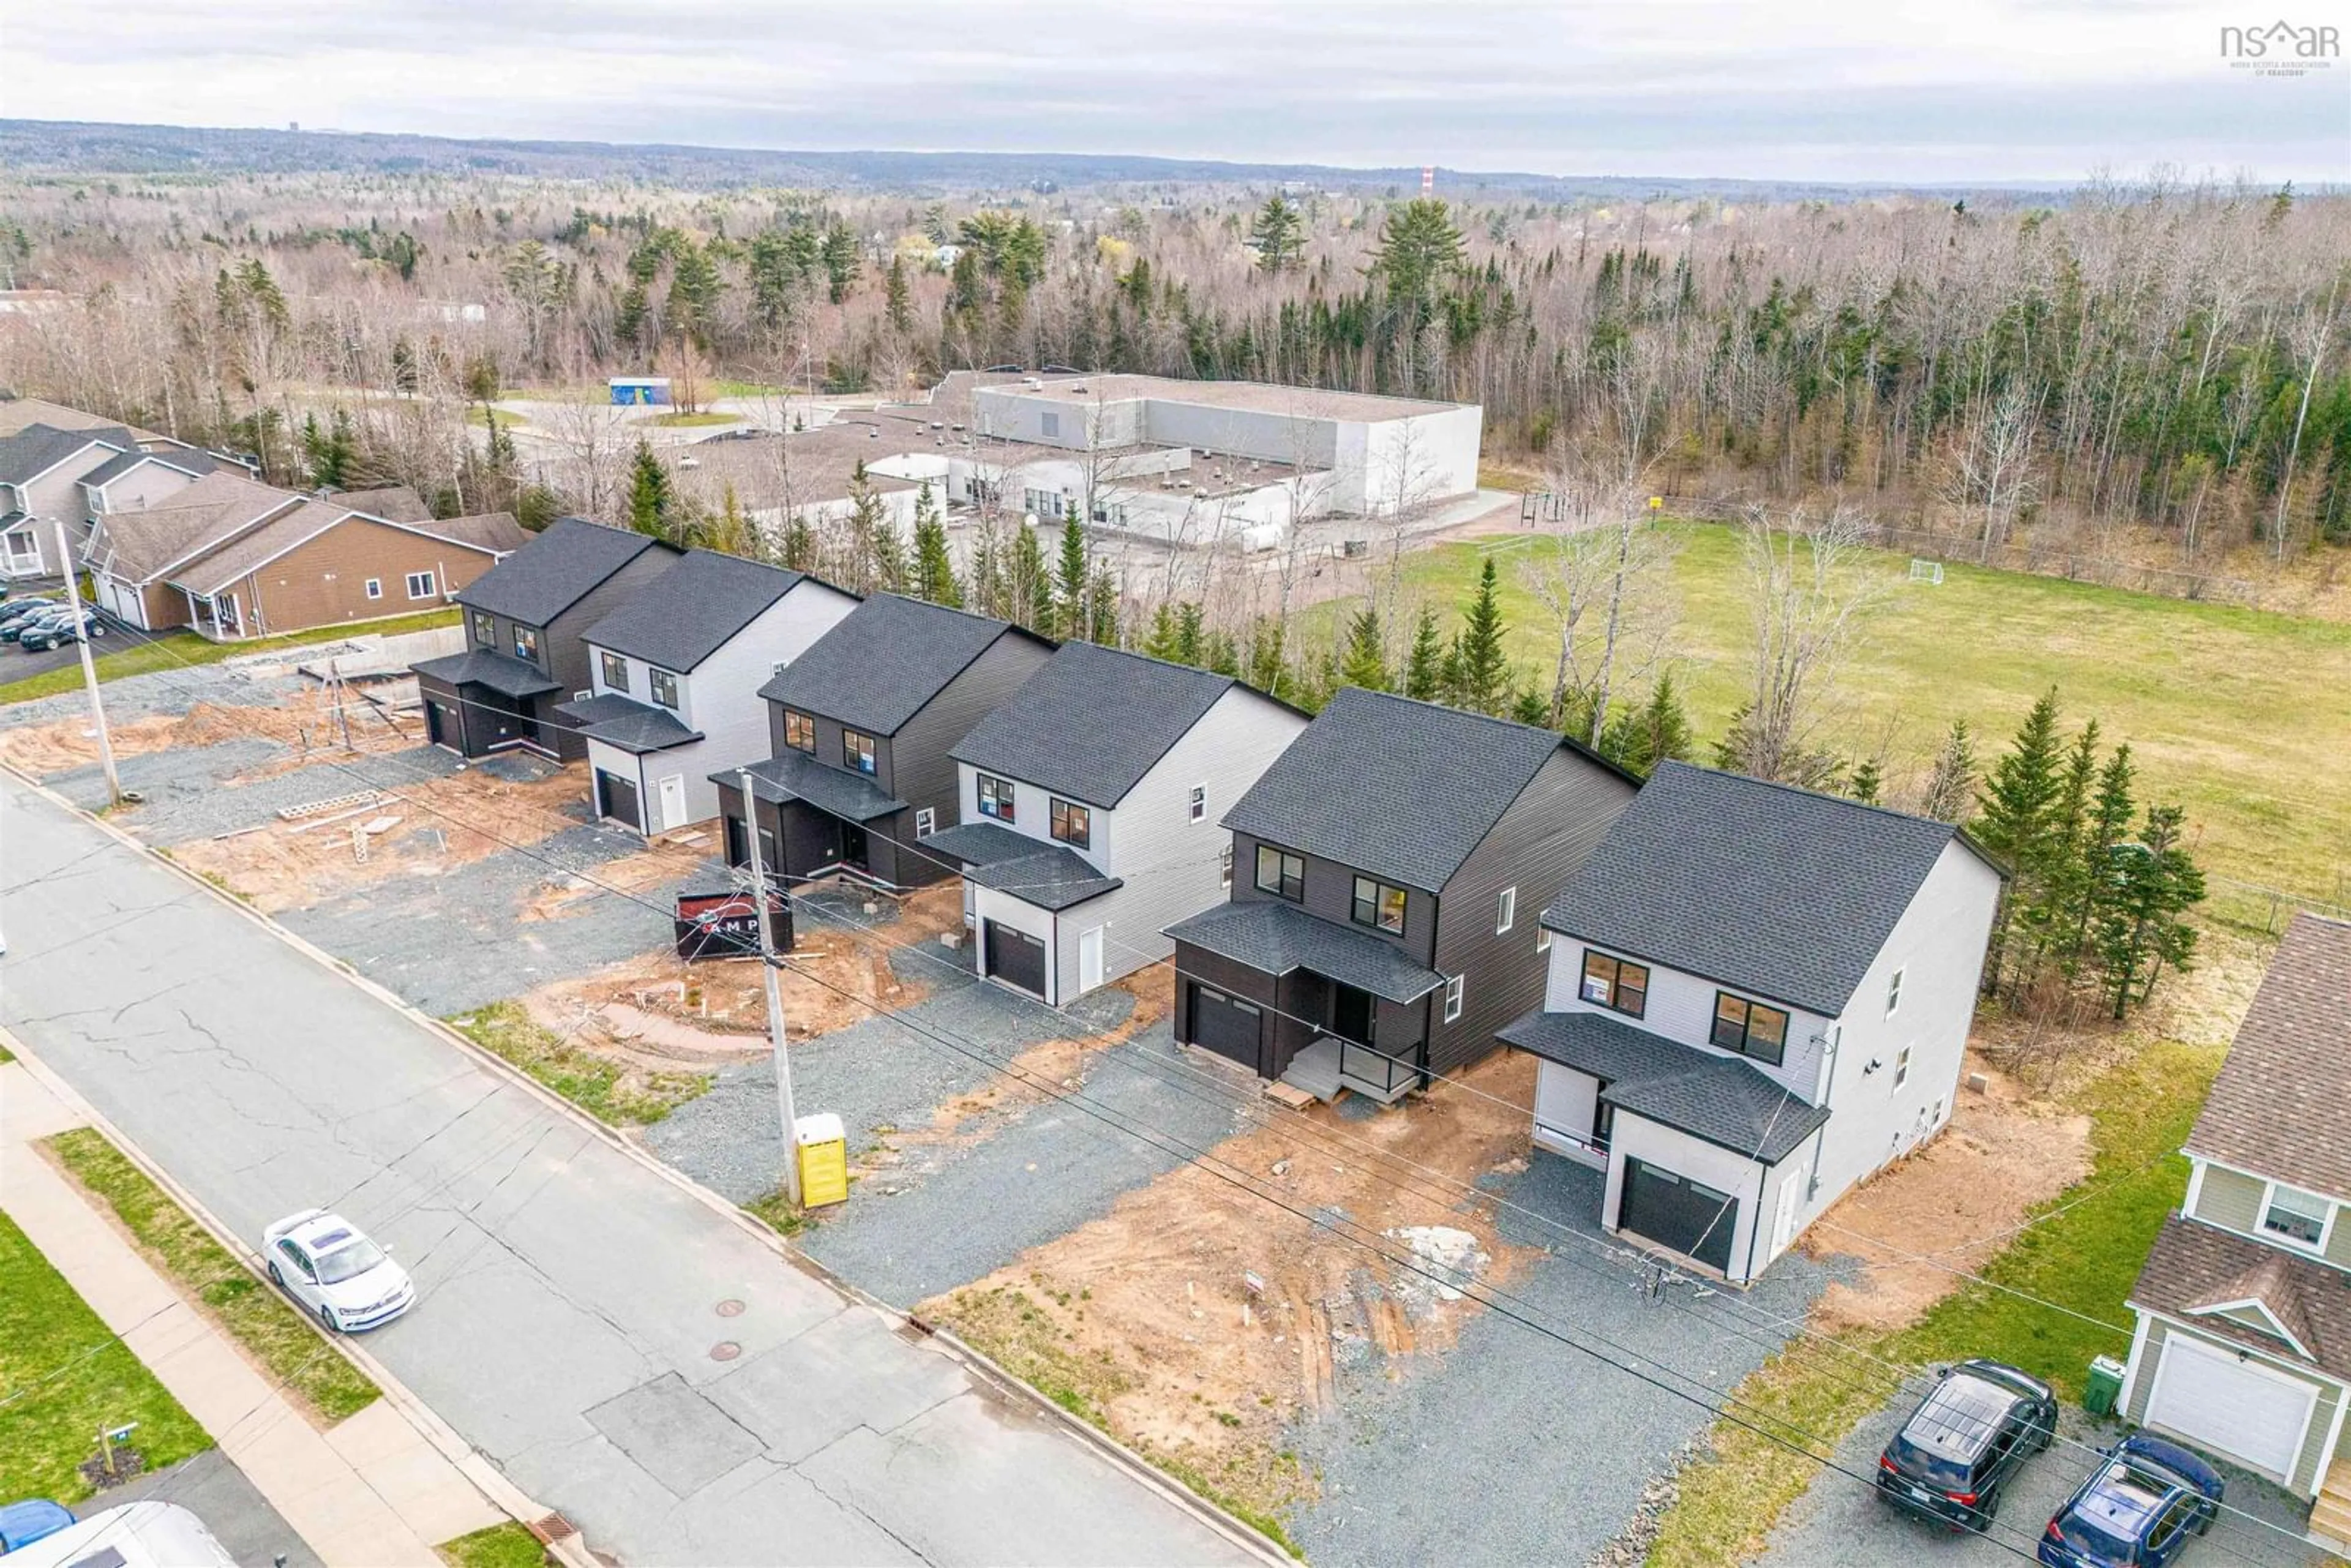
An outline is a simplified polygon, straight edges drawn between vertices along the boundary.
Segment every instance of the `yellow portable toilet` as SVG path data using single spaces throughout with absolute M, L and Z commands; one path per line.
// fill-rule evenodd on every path
M 795 1121 L 795 1140 L 803 1208 L 812 1208 L 844 1202 L 848 1195 L 845 1130 L 839 1114 L 826 1113 L 799 1117 Z

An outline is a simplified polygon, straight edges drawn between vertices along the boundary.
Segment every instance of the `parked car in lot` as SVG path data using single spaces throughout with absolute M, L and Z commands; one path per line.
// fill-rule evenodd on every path
M 1949 1367 L 1890 1441 L 1881 1455 L 1876 1479 L 1882 1500 L 1959 1529 L 1983 1531 L 1995 1517 L 2009 1480 L 2027 1458 L 2048 1448 L 2055 1432 L 2056 1405 L 2049 1385 L 2012 1366 L 1979 1358 Z
M 2038 1546 L 2038 1559 L 2047 1568 L 2164 1568 L 2178 1559 L 2190 1536 L 2205 1534 L 2217 1516 L 2224 1493 L 2224 1482 L 2209 1463 L 2179 1446 L 2139 1433 L 2116 1445 L 2051 1520 Z
M 106 623 L 92 612 L 85 609 L 78 612 L 61 607 L 57 612 L 35 618 L 19 632 L 19 645 L 25 652 L 39 652 L 50 650 L 68 643 L 106 635 Z
M 59 607 L 59 601 L 53 599 L 36 597 L 14 601 L 0 609 L 0 640 L 15 641 L 25 626 L 37 617 Z
M 71 1511 L 50 1500 L 41 1499 L 0 1505 L 0 1555 L 6 1555 L 75 1525 L 77 1518 Z
M 414 1301 L 413 1281 L 388 1253 L 340 1216 L 314 1207 L 285 1218 L 266 1229 L 264 1249 L 269 1277 L 331 1332 L 356 1332 L 379 1326 L 402 1314 Z

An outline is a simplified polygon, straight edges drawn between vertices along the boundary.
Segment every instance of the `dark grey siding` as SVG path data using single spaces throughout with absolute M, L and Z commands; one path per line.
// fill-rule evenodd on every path
M 957 823 L 957 770 L 950 752 L 980 720 L 1010 696 L 1050 657 L 1050 649 L 1023 633 L 1008 631 L 936 694 L 889 739 L 897 764 L 889 792 L 913 809 L 930 807 L 941 828 Z M 925 856 L 909 853 L 901 859 L 902 881 L 912 883 L 939 880 L 953 871 Z M 892 830 L 904 842 L 912 842 L 911 809 L 903 832 Z
M 1344 925 L 1352 924 L 1354 868 L 1311 854 L 1301 854 L 1305 863 L 1303 907 L 1307 912 Z M 1405 928 L 1400 937 L 1366 925 L 1353 927 L 1402 948 L 1417 962 L 1435 967 L 1431 958 L 1437 927 L 1437 901 L 1428 892 L 1406 887 Z M 1278 844 L 1237 832 L 1232 835 L 1235 848 L 1233 899 L 1237 902 L 1277 897 L 1256 887 L 1256 853 L 1260 842 Z
M 592 661 L 584 636 L 596 623 L 620 609 L 628 599 L 667 571 L 680 558 L 674 550 L 656 548 L 645 550 L 576 601 L 546 627 L 543 662 L 551 677 L 562 683 L 565 689 L 559 700 L 569 700 L 573 694 L 591 688 Z M 647 693 L 632 693 L 640 700 L 646 700 Z
M 1259 1061 L 1250 1064 L 1266 1076 L 1278 1076 L 1281 1066 L 1268 1067 L 1278 1057 L 1282 1065 L 1309 1032 L 1280 1018 L 1274 1010 L 1281 1006 L 1276 979 L 1245 965 L 1181 942 L 1176 945 L 1176 984 L 1173 1028 L 1176 1040 L 1192 1044 L 1196 1039 L 1192 1015 L 1192 983 L 1196 980 L 1266 1009 L 1260 1030 Z
M 1541 912 L 1594 848 L 1635 791 L 1626 780 L 1562 748 L 1551 758 L 1452 877 L 1442 894 L 1433 967 L 1447 976 L 1465 976 L 1463 1014 L 1450 1025 L 1443 1021 L 1442 995 L 1431 1000 L 1430 1070 L 1443 1073 L 1479 1059 L 1495 1047 L 1494 1031 L 1542 1003 L 1548 959 L 1536 951 Z M 1507 935 L 1495 933 L 1500 891 L 1517 887 L 1515 925 Z

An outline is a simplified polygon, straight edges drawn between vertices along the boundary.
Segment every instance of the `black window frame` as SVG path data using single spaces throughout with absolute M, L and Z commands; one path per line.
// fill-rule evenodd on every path
M 1259 843 L 1257 847 L 1253 873 L 1255 885 L 1259 891 L 1295 904 L 1303 903 L 1303 856 L 1270 844 Z M 1268 856 L 1273 857 L 1272 882 L 1268 881 Z
M 813 756 L 817 749 L 817 739 L 814 721 L 812 716 L 788 707 L 783 710 L 783 736 L 785 747 Z
M 1352 881 L 1350 916 L 1353 923 L 1389 934 L 1403 936 L 1408 916 L 1408 894 L 1405 889 L 1358 873 Z M 1395 910 L 1395 924 L 1387 925 L 1383 915 L 1392 897 Z M 1374 891 L 1368 902 L 1364 893 L 1367 886 Z M 1366 919 L 1367 908 L 1371 917 Z
M 1635 1019 L 1646 1018 L 1646 1005 L 1652 977 L 1651 967 L 1586 946 L 1576 995 L 1582 1000 Z M 1611 967 L 1606 982 L 1609 993 L 1606 998 L 1592 997 L 1587 986 L 1593 979 L 1595 960 Z M 1626 967 L 1638 971 L 1643 978 L 1637 987 L 1625 987 L 1623 976 Z M 1629 989 L 1639 998 L 1637 1006 L 1623 1006 L 1623 993 Z
M 496 618 L 487 611 L 474 610 L 470 617 L 475 645 L 495 650 L 497 644 Z
M 512 650 L 515 657 L 523 662 L 538 664 L 539 644 L 538 634 L 536 630 L 517 623 L 513 628 Z
M 842 732 L 843 764 L 848 769 L 868 777 L 878 776 L 878 744 L 874 737 L 845 728 Z
M 1710 1020 L 1709 1041 L 1717 1047 L 1773 1066 L 1783 1065 L 1791 1014 L 1784 1009 L 1724 990 L 1718 990 L 1714 1012 Z M 1759 1011 L 1780 1019 L 1779 1040 L 1767 1055 L 1754 1036 L 1754 1016 Z M 1725 1004 L 1736 1004 L 1739 1009 L 1739 1038 L 1735 1042 L 1725 1038 Z
M 608 690 L 628 695 L 632 689 L 626 657 L 609 651 L 599 650 L 600 674 Z
M 648 695 L 653 703 L 674 711 L 679 707 L 676 674 L 649 664 L 648 669 Z
M 1057 797 L 1049 797 L 1049 832 L 1054 841 L 1080 849 L 1091 848 L 1091 809 L 1081 803 Z
M 977 808 L 981 815 L 1004 823 L 1016 823 L 1018 820 L 1018 790 L 1016 781 L 986 772 L 977 772 L 976 792 Z

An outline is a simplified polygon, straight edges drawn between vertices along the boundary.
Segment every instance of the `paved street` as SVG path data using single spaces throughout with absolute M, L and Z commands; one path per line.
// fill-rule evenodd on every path
M 1243 1547 L 1027 1406 L 1000 1399 L 943 1351 L 893 1333 L 888 1321 L 789 1266 L 685 1192 L 183 880 L 20 784 L 0 777 L 0 1019 L 223 1219 L 250 1239 L 278 1215 L 316 1203 L 337 1207 L 393 1247 L 419 1281 L 419 1308 L 370 1339 L 367 1348 L 528 1492 L 581 1524 L 591 1544 L 629 1563 L 1199 1563 L 1244 1561 Z

